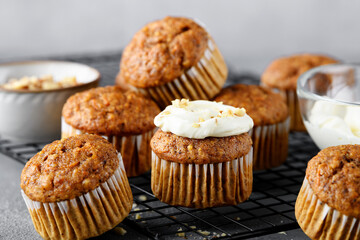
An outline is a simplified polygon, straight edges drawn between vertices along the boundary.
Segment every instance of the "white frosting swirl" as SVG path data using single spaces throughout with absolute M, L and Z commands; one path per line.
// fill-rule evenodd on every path
M 154 121 L 155 125 L 165 132 L 170 132 L 179 136 L 198 139 L 203 139 L 207 137 L 223 137 L 237 135 L 248 132 L 254 125 L 252 118 L 247 115 L 245 109 L 241 109 L 215 102 L 201 100 L 195 101 L 189 101 L 185 99 L 180 100 L 174 100 L 173 104 L 166 107 L 165 110 L 155 117 Z

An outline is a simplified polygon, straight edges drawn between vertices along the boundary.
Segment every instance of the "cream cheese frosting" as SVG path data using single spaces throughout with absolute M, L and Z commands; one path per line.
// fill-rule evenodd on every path
M 360 124 L 358 120 L 360 117 L 360 107 L 349 106 L 332 104 L 328 102 L 324 101 L 317 101 L 314 105 L 310 112 L 309 117 L 309 121 L 305 121 L 305 125 L 309 131 L 309 133 L 316 143 L 319 148 L 323 149 L 330 146 L 334 146 L 344 144 L 360 144 Z
M 177 99 L 172 101 L 172 105 L 167 106 L 160 114 L 155 117 L 154 121 L 155 125 L 165 132 L 170 132 L 179 136 L 198 139 L 203 139 L 207 137 L 224 137 L 237 135 L 248 132 L 253 126 L 253 120 L 246 114 L 246 110 L 243 108 L 237 108 L 223 104 L 219 102 L 214 102 L 202 100 L 192 101 L 185 99 L 181 100 Z

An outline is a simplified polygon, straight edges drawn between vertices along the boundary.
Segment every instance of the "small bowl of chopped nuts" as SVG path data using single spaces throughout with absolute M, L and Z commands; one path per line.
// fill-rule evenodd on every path
M 97 70 L 86 65 L 72 62 L 50 61 L 30 61 L 26 62 L 20 62 L 0 64 L 0 138 L 22 143 L 27 142 L 46 142 L 61 138 L 61 114 L 62 108 L 68 97 L 80 91 L 83 91 L 97 86 L 100 79 L 100 74 Z

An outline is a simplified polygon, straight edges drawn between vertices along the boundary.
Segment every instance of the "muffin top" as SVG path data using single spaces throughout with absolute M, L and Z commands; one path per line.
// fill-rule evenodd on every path
M 215 99 L 215 101 L 219 102 L 223 102 L 225 104 L 240 108 L 245 108 L 248 114 L 253 120 L 255 126 L 269 125 L 278 123 L 284 121 L 288 116 L 288 109 L 283 97 L 279 94 L 273 92 L 267 88 L 255 85 L 251 85 L 237 84 L 224 89 L 219 93 Z
M 299 55 L 294 55 L 287 57 L 280 58 L 273 61 L 267 68 L 264 72 L 261 78 L 261 81 L 268 86 L 273 88 L 277 88 L 287 90 L 295 90 L 297 85 L 297 80 L 300 75 L 309 70 L 318 66 L 335 63 L 338 61 L 334 59 L 327 56 L 318 55 L 310 54 L 301 54 Z
M 345 215 L 352 216 L 356 218 L 360 218 L 360 145 L 339 145 L 341 146 L 330 147 L 322 150 L 313 158 L 309 161 L 306 173 L 306 177 L 312 189 L 316 195 L 322 202 L 326 203 L 331 207 L 336 209 Z
M 157 105 L 150 99 L 137 92 L 129 91 L 122 91 L 120 87 L 109 86 L 103 87 L 95 88 L 73 95 L 68 99 L 63 108 L 62 114 L 66 122 L 75 128 L 85 132 L 103 135 L 131 135 L 140 134 L 149 131 L 155 127 L 153 121 L 154 118 L 160 111 Z
M 198 164 L 217 163 L 230 161 L 245 155 L 250 151 L 252 144 L 251 137 L 246 133 L 238 135 L 226 137 L 210 137 L 203 139 L 195 139 L 178 136 L 170 132 L 163 132 L 160 128 L 155 134 L 151 140 L 151 147 L 154 152 L 159 158 L 174 162 L 177 162 L 183 164 Z
M 143 88 L 152 87 L 162 85 L 171 81 L 178 77 L 200 60 L 204 53 L 208 45 L 209 36 L 206 30 L 190 19 L 179 17 L 165 17 L 164 19 L 149 23 L 143 27 L 140 31 L 136 33 L 131 41 L 124 50 L 120 64 L 120 79 L 122 78 L 128 83 L 136 87 Z M 123 81 L 118 78 L 116 83 Z
M 110 143 L 100 136 L 84 134 L 71 137 L 56 141 L 47 145 L 27 162 L 21 174 L 21 187 L 27 196 L 32 200 L 42 202 L 55 202 L 74 198 L 86 193 L 94 189 L 111 177 L 119 165 L 118 155 L 115 149 Z

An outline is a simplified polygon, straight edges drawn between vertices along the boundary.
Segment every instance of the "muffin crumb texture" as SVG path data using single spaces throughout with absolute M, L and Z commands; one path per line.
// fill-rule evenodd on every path
M 25 193 L 31 200 L 41 202 L 55 202 L 74 198 L 91 191 L 110 178 L 117 168 L 119 164 L 118 154 L 111 144 L 100 136 L 84 134 L 56 141 L 47 145 L 38 153 L 28 161 L 23 170 L 21 176 L 21 187 Z
M 234 136 L 226 137 L 210 137 L 203 139 L 190 139 L 192 138 L 181 137 L 171 133 L 165 132 L 159 129 L 152 138 L 151 143 L 152 150 L 159 158 L 175 162 L 189 164 L 196 164 L 217 163 L 230 161 L 245 155 L 250 151 L 252 145 L 252 141 L 249 135 L 246 133 Z
M 316 195 L 322 202 L 326 203 L 333 208 L 348 216 L 360 218 L 360 145 L 340 145 L 342 146 L 330 147 L 319 152 L 308 164 L 306 172 L 306 176 L 312 189 Z
M 307 54 L 300 54 L 281 58 L 274 60 L 267 68 L 264 72 L 261 78 L 261 81 L 268 86 L 274 88 L 285 89 L 289 89 L 296 90 L 297 81 L 298 77 L 305 72 L 315 67 L 328 64 L 337 63 L 338 61 L 330 57 L 321 55 Z
M 190 19 L 179 17 L 166 17 L 164 19 L 152 22 L 143 27 L 140 31 L 135 34 L 132 40 L 124 50 L 120 65 L 120 79 L 116 80 L 119 82 L 126 82 L 136 87 L 143 88 L 158 86 L 169 82 L 180 76 L 188 69 L 197 63 L 203 55 L 208 45 L 208 41 L 209 37 L 205 29 Z
M 234 115 L 243 116 L 246 112 L 253 120 L 255 126 L 265 125 L 269 125 L 277 123 L 282 122 L 288 117 L 288 109 L 286 105 L 285 101 L 281 95 L 276 93 L 269 89 L 264 87 L 255 85 L 251 85 L 237 84 L 223 89 L 215 99 L 218 103 L 220 101 L 227 105 L 229 105 L 237 108 Z
M 85 132 L 103 135 L 131 135 L 142 134 L 155 128 L 153 121 L 154 118 L 160 111 L 157 105 L 150 99 L 137 92 L 129 91 L 122 91 L 120 87 L 109 86 L 91 89 L 87 91 L 75 94 L 68 99 L 63 108 L 63 116 L 66 122 L 75 128 Z

